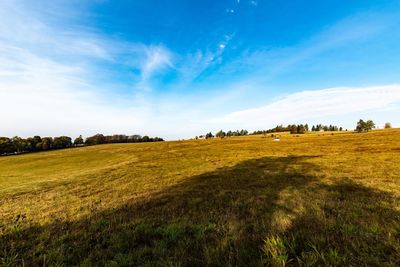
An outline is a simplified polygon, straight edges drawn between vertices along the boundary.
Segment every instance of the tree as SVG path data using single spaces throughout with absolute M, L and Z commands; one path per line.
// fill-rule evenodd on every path
M 7 154 L 14 153 L 15 149 L 11 139 L 6 137 L 0 137 L 0 155 L 5 154 Z
M 392 126 L 390 122 L 386 122 L 384 128 L 387 129 L 392 128 Z
M 357 123 L 355 131 L 356 130 L 358 132 L 362 132 L 365 128 L 366 124 L 361 118 Z
M 30 151 L 35 151 L 39 150 L 37 145 L 42 141 L 41 137 L 39 136 L 33 136 L 35 137 L 30 137 L 26 139 L 27 141 L 30 145 Z
M 297 133 L 299 134 L 303 134 L 307 131 L 306 130 L 305 126 L 301 124 L 302 125 L 298 125 L 297 128 Z
M 81 134 L 79 137 L 78 137 L 74 140 L 74 144 L 75 146 L 79 146 L 84 144 L 84 141 Z
M 134 142 L 132 143 L 139 142 L 140 142 L 142 138 L 141 135 L 133 135 L 128 137 L 129 141 L 130 142 Z
M 213 138 L 214 137 L 212 133 L 210 132 L 208 133 L 207 133 L 205 137 L 206 139 Z
M 53 141 L 53 147 L 54 149 L 58 149 L 70 147 L 72 146 L 72 139 L 70 137 L 66 136 L 61 136 L 59 137 L 55 137 Z
M 22 150 L 23 148 L 22 139 L 20 137 L 16 136 L 12 138 L 12 142 L 15 149 L 16 150 L 14 151 L 18 153 L 24 151 Z
M 221 138 L 225 137 L 225 135 L 226 135 L 224 131 L 221 130 L 215 134 L 215 136 Z
M 40 148 L 42 150 L 48 150 L 53 148 L 53 138 L 51 137 L 45 137 L 43 138 L 42 139 L 42 143 L 41 141 L 38 145 L 37 143 L 37 148 Z
M 357 122 L 357 125 L 355 130 L 358 132 L 366 132 L 375 128 L 375 123 L 371 120 L 365 121 L 361 119 Z
M 105 136 L 102 134 L 97 134 L 91 137 L 89 137 L 85 140 L 85 144 L 88 145 L 104 144 L 106 140 Z
M 151 141 L 149 136 L 143 136 L 141 141 L 143 142 L 147 142 Z
M 375 124 L 372 120 L 368 120 L 366 123 L 366 130 L 368 131 L 373 129 L 374 127 L 375 129 Z
M 295 125 L 288 125 L 288 127 L 287 127 L 289 130 L 291 134 L 297 134 L 297 126 Z

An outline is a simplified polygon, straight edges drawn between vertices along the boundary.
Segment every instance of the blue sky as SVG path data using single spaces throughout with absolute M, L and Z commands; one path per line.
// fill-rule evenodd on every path
M 251 130 L 272 128 L 275 124 L 301 123 L 334 123 L 352 130 L 358 118 L 373 119 L 380 126 L 388 120 L 396 127 L 400 127 L 400 1 L 283 1 L 241 0 L 219 1 L 104 1 L 17 1 L 5 0 L 0 2 L 0 92 L 1 106 L 0 135 L 10 136 L 49 135 L 91 135 L 99 132 L 107 134 L 117 133 L 158 135 L 170 139 L 186 138 L 212 131 L 243 128 Z

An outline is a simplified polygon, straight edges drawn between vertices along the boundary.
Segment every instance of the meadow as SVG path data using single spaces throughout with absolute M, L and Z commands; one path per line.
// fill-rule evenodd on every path
M 299 135 L 283 134 L 279 143 L 268 135 L 151 143 L 101 145 L 11 156 L 0 157 L 0 266 L 253 266 L 400 266 L 400 129 L 374 130 L 367 133 L 337 132 L 333 133 L 321 132 Z

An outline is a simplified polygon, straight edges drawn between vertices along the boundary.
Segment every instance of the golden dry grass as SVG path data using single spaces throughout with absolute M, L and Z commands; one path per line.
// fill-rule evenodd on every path
M 256 265 L 350 265 L 395 266 L 400 264 L 400 129 L 392 129 L 359 134 L 349 132 L 335 133 L 317 133 L 302 135 L 282 135 L 280 142 L 274 142 L 271 137 L 254 136 L 207 140 L 130 144 L 114 144 L 4 157 L 0 157 L 0 264 L 33 266 L 42 265 L 109 265 L 114 266 L 153 265 L 239 265 L 243 266 Z

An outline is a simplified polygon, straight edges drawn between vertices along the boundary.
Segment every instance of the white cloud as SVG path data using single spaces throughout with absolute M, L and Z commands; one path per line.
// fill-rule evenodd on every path
M 126 68 L 139 69 L 141 73 L 140 81 L 136 86 L 143 84 L 164 66 L 172 66 L 168 50 L 161 46 L 147 46 L 143 44 L 134 44 L 104 37 L 89 28 L 76 28 L 56 18 L 46 16 L 60 11 L 45 10 L 50 14 L 35 13 L 30 3 L 15 1 L 1 1 L 0 9 L 0 113 L 4 115 L 0 119 L 1 130 L 0 135 L 12 136 L 17 135 L 25 136 L 34 134 L 47 135 L 58 135 L 65 134 L 74 136 L 80 134 L 89 135 L 97 132 L 110 133 L 142 133 L 149 129 L 148 125 L 152 112 L 148 103 L 132 95 L 130 99 L 122 99 L 110 90 L 110 85 L 97 82 L 99 78 L 106 82 L 107 69 L 98 64 L 126 64 Z M 103 69 L 100 76 L 98 70 Z M 69 15 L 64 13 L 63 18 Z M 152 133 L 157 135 L 157 130 Z
M 130 132 L 141 129 L 149 111 L 142 108 L 118 108 L 107 106 L 99 97 L 92 86 L 84 78 L 85 70 L 38 56 L 20 48 L 1 46 L 1 51 L 7 53 L 0 53 L 0 97 L 1 101 L 0 113 L 4 115 L 0 118 L 1 134 L 6 136 L 19 135 L 25 136 L 34 134 L 51 135 L 69 134 L 73 135 L 84 134 L 93 134 L 98 131 L 109 132 Z
M 215 52 L 211 53 L 210 52 L 209 60 L 206 61 L 206 64 L 208 64 L 212 62 L 215 62 L 220 63 L 222 60 L 222 56 L 224 51 L 228 45 L 235 35 L 235 33 L 231 34 L 228 34 L 223 37 L 223 41 L 218 45 L 218 49 Z
M 20 46 L 30 50 L 35 53 L 44 54 L 51 56 L 68 56 L 76 58 L 80 56 L 84 56 L 92 58 L 97 58 L 105 60 L 113 60 L 111 53 L 110 47 L 116 46 L 109 40 L 105 40 L 98 35 L 88 29 L 82 29 L 68 25 L 62 25 L 58 18 L 51 17 L 47 19 L 46 14 L 36 14 L 33 10 L 32 3 L 22 3 L 19 1 L 2 1 L 0 4 L 0 39 L 2 44 Z
M 138 87 L 143 90 L 148 91 L 150 90 L 150 86 L 148 84 L 149 81 L 154 74 L 166 67 L 173 67 L 171 60 L 171 53 L 165 48 L 161 46 L 150 46 L 145 48 L 146 57 L 142 63 L 141 70 L 141 80 Z
M 257 129 L 266 125 L 274 125 L 284 123 L 292 123 L 308 121 L 319 118 L 323 119 L 329 116 L 335 116 L 346 115 L 363 112 L 380 111 L 393 107 L 398 107 L 400 103 L 400 84 L 379 86 L 367 87 L 343 87 L 293 93 L 271 103 L 261 107 L 238 111 L 212 120 L 211 122 L 218 124 L 233 125 L 239 125 L 253 129 Z
M 249 2 L 251 3 L 250 4 L 254 6 L 258 6 L 258 1 L 253 0 Z

